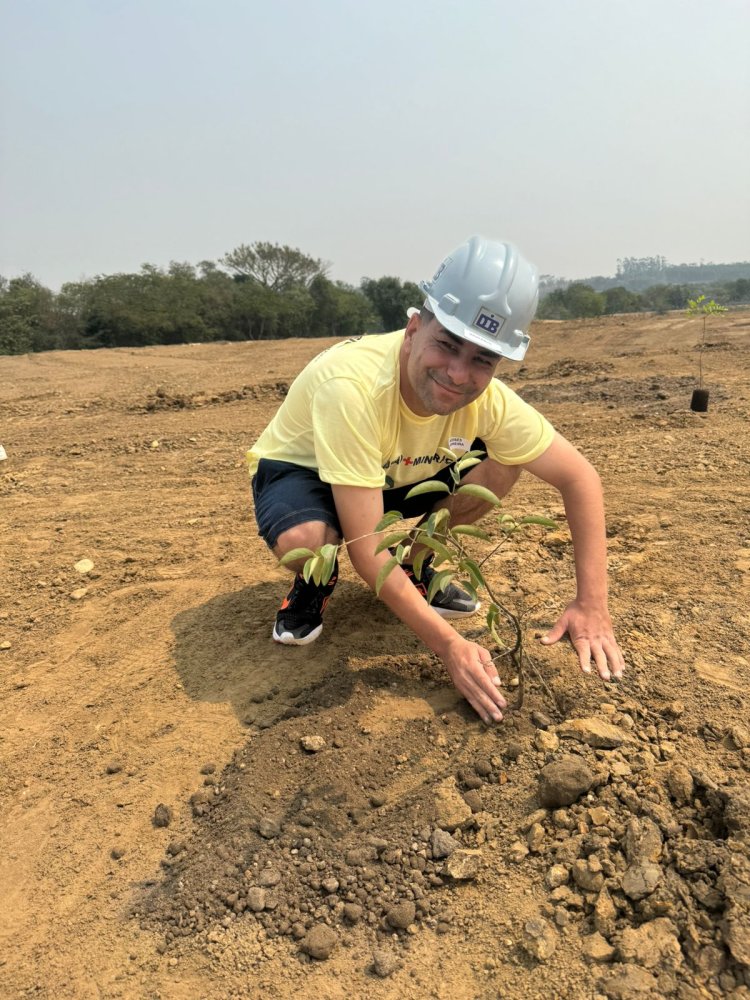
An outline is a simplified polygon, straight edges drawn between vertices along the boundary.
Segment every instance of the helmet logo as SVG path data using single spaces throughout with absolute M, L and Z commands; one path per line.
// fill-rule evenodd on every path
M 504 318 L 481 308 L 475 319 L 473 324 L 476 328 L 495 337 L 504 323 Z

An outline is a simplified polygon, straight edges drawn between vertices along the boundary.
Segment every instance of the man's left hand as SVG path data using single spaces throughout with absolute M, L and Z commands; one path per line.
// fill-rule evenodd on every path
M 615 638 L 608 610 L 587 608 L 574 601 L 568 606 L 551 630 L 541 640 L 543 644 L 550 645 L 558 641 L 567 633 L 577 653 L 583 673 L 590 673 L 592 660 L 602 680 L 621 679 L 625 666 L 624 657 Z

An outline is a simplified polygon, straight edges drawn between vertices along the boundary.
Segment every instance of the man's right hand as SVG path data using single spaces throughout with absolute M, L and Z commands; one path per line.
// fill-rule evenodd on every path
M 498 722 L 503 718 L 501 710 L 508 704 L 498 689 L 499 677 L 488 650 L 463 638 L 428 604 L 403 571 L 395 567 L 380 588 L 380 598 L 443 662 L 456 688 L 467 700 L 485 723 Z M 374 529 L 383 515 L 383 495 L 381 490 L 361 487 L 333 485 L 333 495 L 351 561 L 357 573 L 374 589 L 379 572 L 390 556 L 386 552 L 374 552 L 379 538 Z
M 477 644 L 466 640 L 456 633 L 454 640 L 450 642 L 446 651 L 441 654 L 441 659 L 448 672 L 455 687 L 466 699 L 486 724 L 501 721 L 503 717 L 501 709 L 507 708 L 507 703 L 499 689 L 500 680 L 489 651 Z

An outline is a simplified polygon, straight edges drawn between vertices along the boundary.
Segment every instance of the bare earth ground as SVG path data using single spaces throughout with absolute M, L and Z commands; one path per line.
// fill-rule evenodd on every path
M 277 647 L 269 640 L 273 615 L 288 582 L 255 534 L 243 455 L 278 405 L 293 375 L 328 342 L 296 341 L 44 354 L 0 359 L 0 439 L 10 458 L 0 465 L 0 751 L 0 996 L 96 998 L 354 997 L 399 998 L 750 996 L 750 646 L 750 434 L 750 312 L 712 318 L 704 365 L 712 399 L 707 415 L 690 413 L 699 327 L 680 315 L 537 324 L 527 362 L 502 374 L 575 442 L 600 470 L 607 491 L 613 616 L 630 667 L 623 683 L 611 686 L 581 674 L 567 644 L 545 649 L 536 640 L 574 593 L 570 544 L 558 496 L 527 476 L 506 504 L 511 513 L 547 513 L 559 519 L 560 531 L 537 530 L 487 566 L 489 578 L 519 612 L 547 689 L 530 674 L 523 709 L 489 730 L 462 705 L 435 662 L 359 582 L 346 561 L 321 640 L 308 649 Z M 590 771 L 566 808 L 539 810 L 539 773 L 546 764 L 570 758 Z M 323 749 L 306 752 L 299 741 L 322 736 Z M 73 568 L 83 558 L 94 563 L 88 574 Z

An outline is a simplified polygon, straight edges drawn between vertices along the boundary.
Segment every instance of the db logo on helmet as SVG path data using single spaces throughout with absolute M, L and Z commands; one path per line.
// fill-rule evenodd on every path
M 493 314 L 482 311 L 480 311 L 474 322 L 475 327 L 492 335 L 495 335 L 501 327 L 503 320 L 500 318 L 496 318 Z

